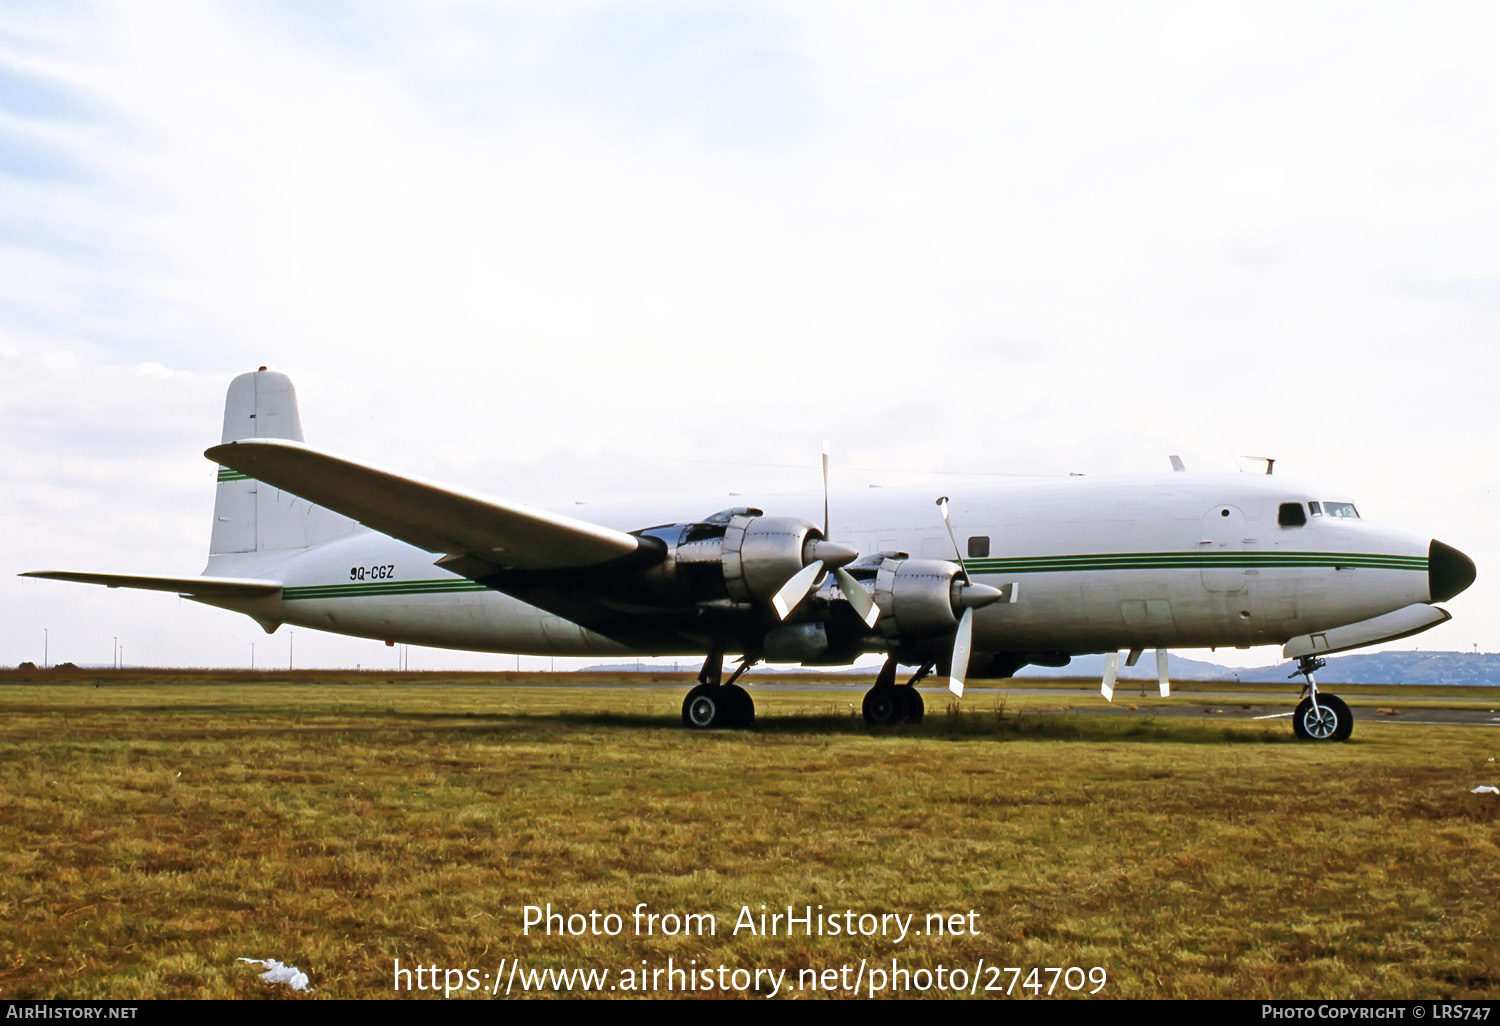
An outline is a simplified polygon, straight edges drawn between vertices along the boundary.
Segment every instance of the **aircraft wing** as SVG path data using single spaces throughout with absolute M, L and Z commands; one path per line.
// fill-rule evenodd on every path
M 252 598 L 277 592 L 283 587 L 280 581 L 257 579 L 199 577 L 169 577 L 59 571 L 35 571 L 19 574 L 22 576 L 102 585 L 113 588 L 119 587 L 170 592 L 197 598 L 209 599 Z
M 373 529 L 431 552 L 448 554 L 439 564 L 471 578 L 499 569 L 552 570 L 593 566 L 631 555 L 643 546 L 636 536 L 523 505 L 502 502 L 360 464 L 284 439 L 248 439 L 212 447 L 204 453 L 211 460 L 365 524 Z

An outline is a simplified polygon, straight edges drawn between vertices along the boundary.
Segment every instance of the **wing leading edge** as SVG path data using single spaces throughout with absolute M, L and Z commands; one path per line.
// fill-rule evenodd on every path
M 447 554 L 438 564 L 464 576 L 479 577 L 499 569 L 554 570 L 594 566 L 630 556 L 642 549 L 642 540 L 629 534 L 519 504 L 506 503 L 350 461 L 292 441 L 277 439 L 249 439 L 211 447 L 204 454 L 213 461 L 358 521 L 372 529 L 431 552 Z

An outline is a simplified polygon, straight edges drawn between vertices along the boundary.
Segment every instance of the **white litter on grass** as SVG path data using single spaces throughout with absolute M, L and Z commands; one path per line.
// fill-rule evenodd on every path
M 1475 794 L 1487 793 L 1500 795 L 1500 789 L 1494 786 L 1484 785 L 1480 785 L 1473 789 L 1469 792 Z
M 241 957 L 236 960 L 264 966 L 268 970 L 260 974 L 261 978 L 269 983 L 285 983 L 295 990 L 310 990 L 308 976 L 295 967 L 287 966 L 274 959 L 263 960 Z

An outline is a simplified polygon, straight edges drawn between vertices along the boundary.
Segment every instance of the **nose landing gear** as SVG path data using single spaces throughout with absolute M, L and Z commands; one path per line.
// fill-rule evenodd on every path
M 1327 664 L 1324 659 L 1304 655 L 1298 659 L 1297 669 L 1288 677 L 1304 676 L 1306 681 L 1303 690 L 1304 696 L 1292 716 L 1294 733 L 1300 740 L 1315 741 L 1347 741 L 1353 731 L 1353 716 L 1347 705 L 1335 695 L 1319 693 L 1313 674 Z

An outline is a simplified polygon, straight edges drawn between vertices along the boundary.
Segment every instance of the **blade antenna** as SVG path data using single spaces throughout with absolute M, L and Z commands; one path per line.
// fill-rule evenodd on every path
M 960 549 L 957 543 L 951 523 L 948 510 L 949 497 L 942 496 L 935 500 L 940 509 L 944 523 L 948 533 L 956 555 L 956 561 L 960 568 L 965 584 L 972 584 Z

